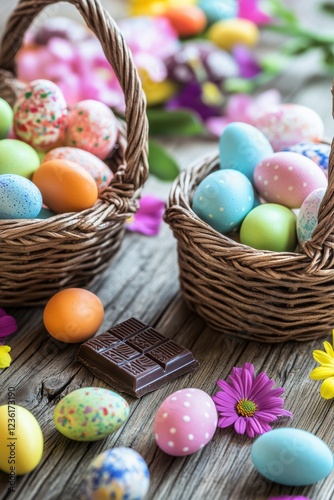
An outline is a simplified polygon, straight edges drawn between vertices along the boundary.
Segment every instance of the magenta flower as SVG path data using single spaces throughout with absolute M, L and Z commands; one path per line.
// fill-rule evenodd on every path
M 250 20 L 251 21 L 258 25 L 269 23 L 271 21 L 271 17 L 260 9 L 258 5 L 259 0 L 239 0 L 238 3 L 239 4 L 238 17 Z
M 213 397 L 219 416 L 218 423 L 218 427 L 224 428 L 233 425 L 235 430 L 238 434 L 243 434 L 246 432 L 249 437 L 253 438 L 255 435 L 264 433 L 271 430 L 270 423 L 274 421 L 280 416 L 287 416 L 292 417 L 292 413 L 283 409 L 284 400 L 280 397 L 284 393 L 284 388 L 273 388 L 275 382 L 269 378 L 264 371 L 257 376 L 254 375 L 254 366 L 250 363 L 245 363 L 242 368 L 234 367 L 228 381 L 218 380 L 217 385 L 223 390 L 216 393 Z
M 4 309 L 0 308 L 0 346 L 2 343 L 2 339 L 10 335 L 16 331 L 17 330 L 17 326 L 15 318 L 9 315 L 8 316 L 6 312 Z
M 134 232 L 138 232 L 143 234 L 147 236 L 153 236 L 158 234 L 161 226 L 165 205 L 164 201 L 152 195 L 144 195 L 140 201 L 140 207 L 136 214 L 128 221 L 127 226 L 127 230 Z

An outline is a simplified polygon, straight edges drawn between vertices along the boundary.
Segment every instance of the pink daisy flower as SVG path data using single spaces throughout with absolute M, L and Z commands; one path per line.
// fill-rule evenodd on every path
M 246 432 L 248 436 L 252 438 L 256 435 L 259 435 L 271 430 L 270 423 L 274 421 L 280 416 L 287 416 L 292 417 L 292 413 L 283 409 L 284 400 L 280 397 L 284 393 L 284 388 L 273 388 L 275 382 L 269 378 L 264 371 L 257 376 L 254 375 L 254 366 L 250 363 L 245 363 L 242 368 L 234 367 L 229 377 L 230 381 L 218 380 L 217 384 L 222 390 L 216 393 L 213 397 L 217 410 L 219 414 L 218 427 L 224 428 L 233 425 L 235 430 L 238 434 L 243 434 Z

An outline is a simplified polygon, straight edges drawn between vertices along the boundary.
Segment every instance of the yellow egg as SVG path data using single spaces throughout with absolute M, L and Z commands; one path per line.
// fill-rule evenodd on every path
M 16 404 L 0 405 L 0 469 L 11 476 L 27 474 L 37 467 L 42 457 L 43 451 L 43 437 L 41 429 L 35 417 L 26 409 Z
M 147 104 L 150 106 L 161 104 L 169 99 L 176 93 L 178 86 L 174 83 L 168 80 L 157 82 L 153 81 L 145 70 L 141 69 L 140 74 L 144 91 L 147 99 Z
M 163 14 L 166 9 L 170 7 L 181 6 L 195 5 L 197 2 L 197 0 L 159 0 L 161 1 L 153 0 L 131 0 L 130 3 L 129 13 L 133 16 L 152 15 L 159 15 Z
M 259 36 L 259 31 L 256 25 L 252 22 L 245 19 L 237 18 L 222 20 L 215 23 L 211 26 L 207 33 L 207 38 L 221 48 L 227 50 L 231 50 L 235 44 L 243 44 L 252 47 L 258 42 Z

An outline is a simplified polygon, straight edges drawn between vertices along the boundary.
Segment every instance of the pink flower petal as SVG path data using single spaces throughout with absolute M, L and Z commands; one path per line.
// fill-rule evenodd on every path
M 218 427 L 223 428 L 229 427 L 229 426 L 233 425 L 238 417 L 239 416 L 235 415 L 233 416 L 225 417 L 220 417 L 218 420 Z
M 242 18 L 247 19 L 259 25 L 268 23 L 271 21 L 271 17 L 260 9 L 258 6 L 258 0 L 239 0 L 238 4 L 239 6 L 238 17 Z
M 241 417 L 240 417 L 235 421 L 234 425 L 235 431 L 239 434 L 244 434 L 246 430 L 246 422 L 245 418 Z
M 10 335 L 16 331 L 17 330 L 17 326 L 15 318 L 9 315 L 2 315 L 0 318 L 0 337 L 3 338 Z

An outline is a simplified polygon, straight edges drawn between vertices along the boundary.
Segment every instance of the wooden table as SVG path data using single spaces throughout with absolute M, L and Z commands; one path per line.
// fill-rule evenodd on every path
M 0 373 L 0 404 L 6 404 L 8 387 L 15 387 L 16 402 L 31 411 L 40 423 L 44 435 L 45 447 L 42 461 L 37 469 L 28 475 L 17 478 L 15 494 L 7 493 L 8 477 L 0 472 L 0 499 L 49 500 L 71 500 L 76 498 L 78 489 L 90 460 L 102 451 L 115 446 L 127 446 L 136 450 L 146 459 L 151 475 L 151 486 L 146 500 L 198 500 L 206 497 L 216 500 L 264 500 L 273 495 L 298 494 L 308 496 L 315 500 L 328 500 L 334 496 L 334 473 L 314 486 L 299 488 L 283 487 L 265 480 L 255 471 L 250 458 L 251 439 L 236 435 L 232 429 L 217 429 L 212 441 L 198 453 L 184 458 L 174 458 L 163 453 L 156 446 L 152 428 L 154 417 L 159 406 L 170 393 L 185 387 L 199 388 L 210 394 L 217 392 L 216 379 L 226 379 L 233 366 L 240 366 L 247 361 L 254 363 L 257 373 L 263 370 L 280 385 L 285 387 L 285 407 L 294 413 L 294 420 L 282 419 L 272 427 L 291 426 L 307 430 L 324 439 L 333 450 L 334 443 L 333 416 L 333 403 L 322 400 L 319 395 L 319 383 L 309 380 L 309 371 L 317 365 L 312 358 L 313 349 L 322 347 L 322 341 L 269 345 L 235 339 L 209 329 L 201 319 L 186 308 L 179 291 L 176 243 L 169 228 L 164 224 L 158 237 L 150 238 L 137 234 L 127 234 L 121 249 L 107 271 L 91 289 L 102 299 L 105 309 L 105 318 L 100 331 L 133 316 L 155 327 L 164 334 L 189 348 L 200 362 L 200 367 L 195 371 L 138 400 L 125 396 L 130 405 L 130 417 L 126 424 L 108 438 L 98 442 L 84 443 L 72 441 L 59 434 L 52 422 L 53 411 L 60 398 L 77 388 L 88 386 L 107 387 L 104 383 L 94 377 L 74 359 L 78 345 L 60 345 L 49 337 L 42 323 L 43 307 L 9 310 L 18 320 L 19 330 L 10 340 L 13 362 L 11 366 Z M 294 63 L 275 83 L 282 93 L 284 101 L 304 104 L 316 109 L 324 119 L 327 137 L 333 136 L 330 89 L 332 80 L 320 71 L 317 56 L 310 55 Z M 215 142 L 170 140 L 164 142 L 177 156 L 183 168 L 201 154 L 215 151 L 218 146 Z M 144 192 L 152 192 L 166 198 L 171 185 L 152 179 L 147 184 Z M 2 20 L 6 18 L 12 2 L 3 2 L 1 6 Z M 302 11 L 306 21 L 315 20 L 314 13 L 306 15 L 303 6 L 295 0 L 294 4 Z M 109 3 L 115 6 L 114 15 L 118 17 L 123 2 Z M 276 41 L 269 37 L 267 44 L 274 48 Z M 317 1 L 307 1 L 310 11 Z M 324 332 L 325 337 L 330 341 L 330 332 Z

